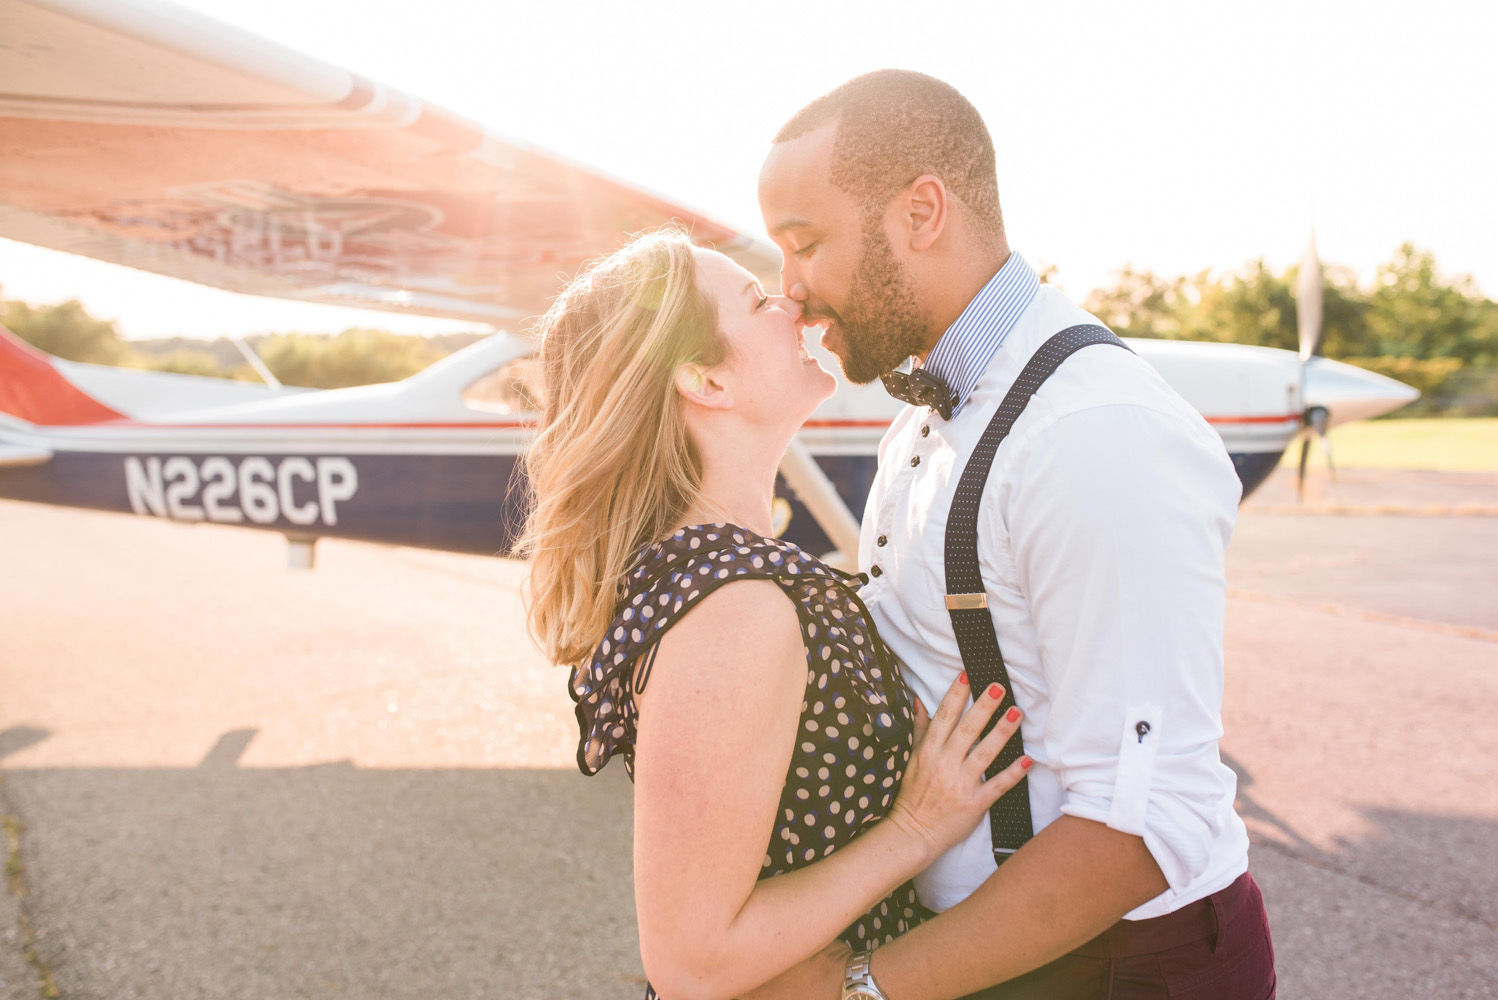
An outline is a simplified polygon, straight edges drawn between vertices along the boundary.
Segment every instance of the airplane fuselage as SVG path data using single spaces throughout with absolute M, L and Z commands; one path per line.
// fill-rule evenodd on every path
M 0 381 L 30 410 L 0 414 L 0 497 L 196 523 L 226 524 L 275 531 L 296 539 L 337 537 L 482 554 L 509 554 L 523 521 L 527 502 L 523 460 L 535 417 L 525 412 L 500 412 L 472 391 L 533 349 L 526 339 L 499 333 L 402 382 L 340 390 L 278 392 L 246 384 L 72 364 L 38 354 L 11 338 L 0 345 Z M 1300 361 L 1290 352 L 1225 345 L 1134 341 L 1130 344 L 1220 433 L 1247 496 L 1268 476 L 1302 425 L 1303 402 L 1318 399 L 1309 368 L 1303 390 Z M 861 517 L 875 473 L 879 441 L 900 406 L 877 386 L 843 385 L 797 435 L 854 519 Z M 815 553 L 837 548 L 796 489 L 783 475 L 776 490 L 791 506 L 784 537 Z M 1359 370 L 1324 360 L 1343 395 L 1393 391 Z M 1333 408 L 1369 415 L 1375 404 L 1365 399 Z M 1403 400 L 1389 395 L 1385 410 Z

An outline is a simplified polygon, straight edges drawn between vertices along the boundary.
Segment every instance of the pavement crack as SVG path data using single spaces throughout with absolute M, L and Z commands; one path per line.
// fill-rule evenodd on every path
M 4 868 L 7 891 L 14 897 L 20 945 L 23 957 L 32 970 L 39 997 L 43 1000 L 59 1000 L 61 995 L 51 969 L 36 947 L 34 927 L 28 911 L 26 873 L 22 857 L 22 838 L 27 829 L 12 810 L 4 793 L 4 775 L 0 773 L 0 825 L 3 829 L 5 844 Z
M 1304 863 L 1327 873 L 1353 880 L 1377 891 L 1486 929 L 1498 931 L 1498 922 L 1491 921 L 1461 909 L 1437 902 L 1388 884 L 1370 876 L 1351 871 L 1336 864 L 1323 855 L 1302 851 L 1273 839 L 1253 837 L 1252 847 L 1269 849 L 1287 858 Z

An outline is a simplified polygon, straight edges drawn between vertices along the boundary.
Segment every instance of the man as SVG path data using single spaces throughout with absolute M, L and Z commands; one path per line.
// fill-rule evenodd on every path
M 1224 552 L 1235 521 L 1240 485 L 1217 434 L 1139 358 L 1115 345 L 1079 349 L 1040 386 L 997 451 L 977 511 L 982 585 L 1023 723 L 1023 750 L 1036 761 L 1026 790 L 1030 816 L 1016 849 L 1000 846 L 988 822 L 916 880 L 929 921 L 868 957 L 833 948 L 776 982 L 783 995 L 925 1000 L 971 995 L 994 998 L 1173 997 L 1262 1000 L 1275 994 L 1272 946 L 1261 898 L 1247 870 L 1246 830 L 1233 809 L 1235 777 L 1218 758 L 1223 680 Z M 945 602 L 944 535 L 959 479 L 975 446 L 1027 362 L 1055 333 L 1097 321 L 1039 280 L 1029 262 L 1009 248 L 1000 211 L 993 145 L 978 112 L 950 86 L 919 73 L 885 70 L 858 77 L 802 109 L 779 133 L 761 171 L 759 194 L 766 227 L 783 252 L 782 291 L 799 301 L 852 382 L 869 383 L 912 357 L 947 386 L 937 406 L 906 406 L 881 443 L 879 470 L 864 514 L 859 560 L 870 579 L 862 594 L 884 639 L 905 662 L 908 685 L 932 708 L 963 664 Z

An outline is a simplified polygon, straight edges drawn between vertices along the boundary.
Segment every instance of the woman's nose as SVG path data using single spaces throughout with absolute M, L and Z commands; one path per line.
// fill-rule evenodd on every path
M 775 296 L 777 305 L 787 313 L 794 319 L 799 320 L 802 318 L 804 311 L 803 303 L 793 298 L 781 295 L 783 296 Z

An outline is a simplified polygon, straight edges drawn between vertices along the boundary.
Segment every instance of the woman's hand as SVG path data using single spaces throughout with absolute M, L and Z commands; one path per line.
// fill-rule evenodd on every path
M 969 835 L 994 802 L 1020 782 L 1033 762 L 1025 755 L 987 781 L 984 772 L 1019 726 L 1021 711 L 1015 706 L 980 740 L 981 732 L 1003 698 L 1004 690 L 996 683 L 978 695 L 972 708 L 962 712 L 970 692 L 965 671 L 950 687 L 933 718 L 928 721 L 919 698 L 915 698 L 915 726 L 917 743 L 887 820 L 925 848 L 931 860 Z

